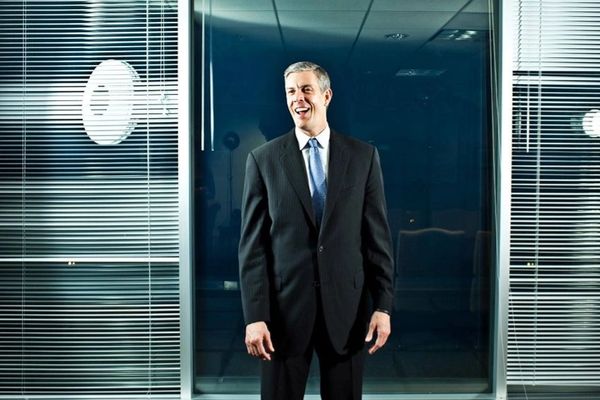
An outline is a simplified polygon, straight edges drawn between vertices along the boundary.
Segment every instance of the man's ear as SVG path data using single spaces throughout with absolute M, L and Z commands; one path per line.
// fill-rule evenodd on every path
M 324 94 L 325 98 L 325 106 L 328 106 L 331 101 L 333 96 L 333 92 L 331 88 L 330 88 L 326 90 Z

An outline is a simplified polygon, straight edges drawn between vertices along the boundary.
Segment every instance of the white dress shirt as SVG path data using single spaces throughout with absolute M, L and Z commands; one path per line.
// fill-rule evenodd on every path
M 324 130 L 314 137 L 317 139 L 319 146 L 319 152 L 324 170 L 326 180 L 329 173 L 328 172 L 330 129 L 327 125 Z M 309 175 L 309 155 L 310 147 L 307 142 L 312 138 L 307 135 L 297 128 L 295 128 L 295 134 L 304 159 L 307 176 Z M 311 195 L 312 196 L 314 190 L 310 178 L 308 178 L 308 183 Z

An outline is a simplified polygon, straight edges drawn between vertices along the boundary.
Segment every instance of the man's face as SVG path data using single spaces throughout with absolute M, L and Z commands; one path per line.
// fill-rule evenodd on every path
M 295 124 L 295 126 L 312 136 L 319 134 L 327 126 L 327 119 L 326 114 L 327 106 L 331 100 L 332 96 L 332 92 L 330 88 L 322 92 L 320 89 L 316 75 L 313 71 L 302 71 L 289 74 L 285 80 L 287 105 Z

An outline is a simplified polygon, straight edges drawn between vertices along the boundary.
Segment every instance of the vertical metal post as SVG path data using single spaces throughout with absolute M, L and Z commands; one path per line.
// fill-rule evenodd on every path
M 192 100 L 191 96 L 192 80 L 191 72 L 192 54 L 192 33 L 191 26 L 193 15 L 192 2 L 188 0 L 178 0 L 178 156 L 179 210 L 179 278 L 180 310 L 180 352 L 181 400 L 190 400 L 193 393 L 193 325 L 192 321 L 193 311 L 192 235 L 192 172 L 192 150 L 191 141 L 192 135 L 191 106 Z
M 512 35 L 513 18 L 512 9 L 514 0 L 499 0 L 499 15 L 499 44 L 498 65 L 500 69 L 499 74 L 499 100 L 500 114 L 498 144 L 497 171 L 497 182 L 499 186 L 498 203 L 496 207 L 497 229 L 498 229 L 497 244 L 496 305 L 495 303 L 496 317 L 494 335 L 495 346 L 494 385 L 497 400 L 505 400 L 507 396 L 506 374 L 509 296 L 511 207 L 512 138 Z

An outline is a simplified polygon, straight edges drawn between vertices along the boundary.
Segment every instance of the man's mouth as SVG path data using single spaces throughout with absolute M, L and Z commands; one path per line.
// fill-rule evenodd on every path
M 304 116 L 310 109 L 309 107 L 298 107 L 294 109 L 295 113 L 300 116 Z

